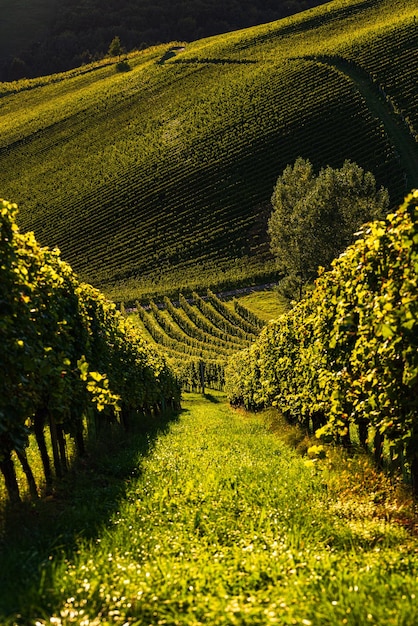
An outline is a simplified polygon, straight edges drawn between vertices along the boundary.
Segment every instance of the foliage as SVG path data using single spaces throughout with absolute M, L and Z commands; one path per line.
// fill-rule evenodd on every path
M 122 48 L 121 41 L 119 36 L 115 36 L 112 40 L 109 46 L 108 51 L 108 55 L 111 56 L 118 56 L 119 60 L 122 53 Z
M 193 298 L 186 299 L 181 293 L 176 304 L 166 296 L 162 303 L 157 304 L 152 300 L 148 306 L 143 306 L 138 302 L 133 316 L 148 334 L 153 342 L 166 354 L 184 389 L 191 391 L 208 388 L 222 391 L 224 384 L 224 370 L 228 355 L 240 350 L 254 339 L 264 325 L 255 314 L 251 314 L 251 321 L 247 320 L 249 312 L 244 308 L 235 312 L 223 301 L 209 290 L 205 299 L 194 292 Z
M 108 55 L 112 57 L 117 56 L 119 61 L 116 64 L 116 72 L 123 72 L 130 71 L 131 69 L 127 58 L 121 59 L 121 55 L 127 51 L 122 47 L 120 37 L 116 35 L 111 42 L 108 51 Z
M 363 235 L 334 262 L 331 270 L 318 277 L 314 291 L 281 319 L 268 325 L 252 347 L 232 357 L 226 372 L 226 385 L 231 402 L 255 409 L 274 403 L 293 421 L 297 421 L 323 435 L 331 435 L 349 446 L 351 429 L 357 428 L 360 442 L 365 446 L 374 433 L 374 449 L 377 462 L 382 464 L 383 440 L 387 441 L 391 464 L 411 473 L 415 491 L 418 490 L 417 422 L 418 382 L 418 312 L 417 283 L 418 261 L 418 191 L 409 195 L 397 212 L 389 214 L 385 221 L 372 222 L 363 227 Z
M 127 59 L 125 59 L 118 61 L 118 63 L 116 65 L 116 70 L 119 72 L 126 72 L 131 70 L 131 68 Z
M 234 299 L 234 304 L 233 302 L 235 312 L 249 323 L 255 329 L 261 330 L 265 324 L 254 312 L 249 309 L 237 299 Z M 279 308 L 278 302 L 276 307 Z
M 319 266 L 326 267 L 351 243 L 358 228 L 367 221 L 381 218 L 386 214 L 389 204 L 388 191 L 383 188 L 376 190 L 375 178 L 371 172 L 366 172 L 356 164 L 346 160 L 340 169 L 322 168 L 316 177 L 311 162 L 299 157 L 293 166 L 287 166 L 277 181 L 272 198 L 273 211 L 269 221 L 270 246 L 275 256 L 279 272 L 294 283 L 300 298 L 305 285 L 316 277 Z
M 395 122 L 402 115 L 412 128 L 417 127 L 416 93 L 416 31 L 413 27 L 414 0 L 390 2 L 366 3 L 352 0 L 325 5 L 285 20 L 188 44 L 174 42 L 127 55 L 131 71 L 118 73 L 109 58 L 63 74 L 0 85 L 0 186 L 4 196 L 15 198 L 21 208 L 21 224 L 47 246 L 58 245 L 65 260 L 85 279 L 116 301 L 132 302 L 154 292 L 172 297 L 179 291 L 219 291 L 218 285 L 273 281 L 271 256 L 266 235 L 272 189 L 279 173 L 299 156 L 310 160 L 317 172 L 326 164 L 338 169 L 347 158 L 374 173 L 378 186 L 387 184 L 392 202 L 397 205 L 405 195 L 403 154 L 393 146 L 393 133 L 389 132 L 344 70 L 322 60 L 333 55 L 365 68 L 363 81 L 378 99 L 381 86 L 386 95 L 383 105 Z M 399 124 L 398 135 L 411 138 L 409 127 Z M 400 114 L 389 108 L 389 98 Z M 161 63 L 168 51 L 172 56 Z
M 149 347 L 138 332 L 117 312 L 114 304 L 107 301 L 102 294 L 90 286 L 79 282 L 69 265 L 62 261 L 58 251 L 40 247 L 32 233 L 21 234 L 16 224 L 17 205 L 1 201 L 0 257 L 1 263 L 0 299 L 2 314 L 0 320 L 1 364 L 0 395 L 0 464 L 11 499 L 19 500 L 12 459 L 12 451 L 24 456 L 30 430 L 34 429 L 45 469 L 45 478 L 49 483 L 51 476 L 50 465 L 44 442 L 44 424 L 48 424 L 53 445 L 55 471 L 59 475 L 66 466 L 65 432 L 75 438 L 79 451 L 83 451 L 84 416 L 88 418 L 89 432 L 95 432 L 105 420 L 119 419 L 127 426 L 131 415 L 150 411 L 165 402 L 178 405 L 179 389 L 163 358 Z

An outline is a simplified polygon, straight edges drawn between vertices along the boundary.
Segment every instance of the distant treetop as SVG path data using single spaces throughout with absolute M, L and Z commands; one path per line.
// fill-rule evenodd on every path
M 319 174 L 315 175 L 311 161 L 299 157 L 293 166 L 288 165 L 278 179 L 272 198 L 273 211 L 268 226 L 272 251 L 276 258 L 278 270 L 285 277 L 282 286 L 290 297 L 301 296 L 304 286 L 315 278 L 319 266 L 327 267 L 355 238 L 354 234 L 364 222 L 384 218 L 389 206 L 389 195 L 385 188 L 376 189 L 376 182 L 372 172 L 366 172 L 357 164 L 347 160 L 340 169 L 334 169 L 328 166 L 320 170 Z

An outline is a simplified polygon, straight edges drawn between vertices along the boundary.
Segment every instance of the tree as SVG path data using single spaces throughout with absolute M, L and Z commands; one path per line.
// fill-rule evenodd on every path
M 20 58 L 14 57 L 10 64 L 8 72 L 8 76 L 7 80 L 13 81 L 21 79 L 27 77 L 28 69 L 25 62 Z
M 109 56 L 118 56 L 119 60 L 122 53 L 122 49 L 121 42 L 119 36 L 115 36 L 110 44 L 108 51 Z
M 121 55 L 124 54 L 126 55 L 126 50 L 121 44 L 120 38 L 117 36 L 115 36 L 112 41 L 109 47 L 108 52 L 108 56 L 118 56 L 118 61 L 116 67 L 117 72 L 125 72 L 130 70 L 131 68 L 127 59 L 128 58 L 121 59 Z
M 293 166 L 288 165 L 278 179 L 272 197 L 273 211 L 270 218 L 268 228 L 271 249 L 276 258 L 278 269 L 284 277 L 281 283 L 281 290 L 285 295 L 301 297 L 306 286 L 316 277 L 319 266 L 327 267 L 355 238 L 355 233 L 363 223 L 384 217 L 389 205 L 388 191 L 383 187 L 377 190 L 374 175 L 347 159 L 339 170 L 328 166 L 322 169 L 316 177 L 311 162 L 299 157 Z

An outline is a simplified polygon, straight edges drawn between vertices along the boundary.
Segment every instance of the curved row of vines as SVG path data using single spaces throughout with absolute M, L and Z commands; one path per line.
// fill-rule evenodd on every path
M 181 294 L 177 303 L 166 297 L 158 304 L 152 300 L 147 306 L 137 303 L 135 318 L 150 339 L 158 345 L 162 352 L 166 355 L 183 387 L 192 391 L 208 388 L 221 390 L 224 386 L 224 371 L 227 360 L 230 355 L 247 347 L 255 340 L 264 324 L 256 315 L 236 300 L 233 301 L 233 308 L 229 306 L 209 289 L 204 297 L 195 292 L 190 299 Z
M 377 464 L 388 463 L 411 475 L 414 489 L 418 492 L 418 190 L 409 195 L 397 212 L 388 215 L 386 220 L 365 225 L 361 237 L 334 262 L 331 270 L 320 275 L 313 292 L 279 320 L 269 324 L 254 345 L 231 358 L 226 373 L 226 388 L 231 402 L 253 409 L 275 404 L 292 422 L 298 422 L 321 436 L 333 436 L 349 447 L 355 430 L 362 446 L 369 446 L 372 440 Z
M 32 495 L 37 496 L 38 488 L 26 452 L 30 433 L 39 448 L 47 488 L 51 485 L 53 474 L 45 433 L 52 448 L 54 475 L 61 476 L 68 466 L 67 439 L 72 439 L 79 455 L 84 453 L 86 437 L 91 437 L 106 423 L 118 422 L 126 428 L 147 415 L 162 411 L 167 407 L 179 408 L 180 390 L 177 380 L 162 356 L 148 345 L 138 332 L 102 294 L 89 285 L 81 283 L 68 264 L 62 261 L 58 251 L 40 247 L 32 233 L 21 234 L 16 223 L 17 205 L 0 200 L 0 345 L 0 467 L 10 499 L 17 502 L 21 495 L 16 477 L 15 459 L 21 463 Z

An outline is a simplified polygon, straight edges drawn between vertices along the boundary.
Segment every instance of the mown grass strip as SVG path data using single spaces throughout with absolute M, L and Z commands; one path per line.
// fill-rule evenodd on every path
M 289 624 L 311 625 L 416 624 L 417 612 L 415 597 L 418 592 L 416 543 L 403 529 L 378 517 L 371 495 L 355 501 L 347 492 L 345 505 L 331 483 L 331 463 L 304 461 L 271 430 L 271 418 L 231 411 L 221 394 L 206 396 L 187 395 L 181 418 L 157 438 L 146 456 L 137 455 L 135 476 L 125 481 L 124 494 L 97 530 L 97 535 L 78 539 L 65 560 L 59 548 L 39 566 L 42 576 L 30 590 L 16 599 L 16 613 L 1 623 L 11 625 L 18 611 L 29 624 L 131 624 L 210 625 Z

